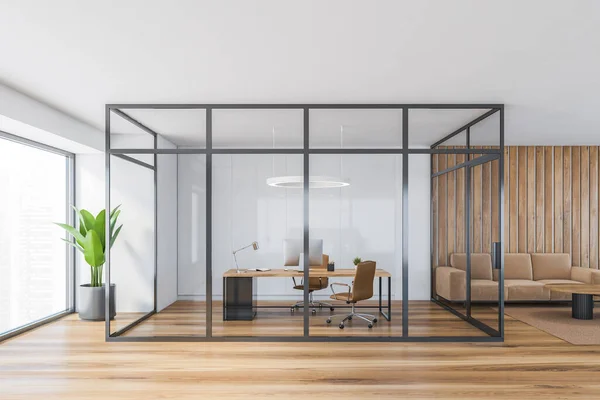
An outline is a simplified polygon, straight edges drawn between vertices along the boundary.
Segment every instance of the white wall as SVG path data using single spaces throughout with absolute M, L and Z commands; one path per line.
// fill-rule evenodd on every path
M 100 151 L 104 149 L 104 137 L 102 132 L 63 113 L 4 85 L 0 84 L 0 116 L 5 117 L 0 119 L 0 128 L 10 133 L 43 143 L 52 146 L 76 153 Z
M 392 293 L 394 298 L 401 299 L 401 244 L 402 178 L 401 157 L 389 155 L 360 155 L 344 156 L 340 167 L 340 156 L 311 156 L 311 174 L 339 176 L 350 179 L 351 184 L 348 188 L 311 190 L 310 216 L 311 237 L 324 239 L 324 250 L 336 263 L 337 268 L 350 268 L 355 256 L 377 261 L 379 267 L 389 271 L 393 274 Z M 251 248 L 238 253 L 239 268 L 267 267 L 282 268 L 282 239 L 302 237 L 302 198 L 300 190 L 274 188 L 266 185 L 266 178 L 276 175 L 302 175 L 302 157 L 297 155 L 279 156 L 251 155 L 214 155 L 213 160 L 213 294 L 217 300 L 222 297 L 222 273 L 234 266 L 231 251 L 257 240 L 261 249 L 255 252 Z M 179 297 L 203 299 L 205 292 L 205 169 L 203 156 L 179 155 L 178 169 L 179 239 L 178 245 L 179 265 Z M 428 155 L 410 157 L 409 180 L 410 189 L 409 210 L 411 215 L 409 293 L 410 299 L 429 299 L 430 274 L 429 245 L 430 168 Z M 301 296 L 298 291 L 293 290 L 291 279 L 264 279 L 259 281 L 258 296 L 265 299 L 289 299 Z M 317 296 L 328 297 L 327 290 Z

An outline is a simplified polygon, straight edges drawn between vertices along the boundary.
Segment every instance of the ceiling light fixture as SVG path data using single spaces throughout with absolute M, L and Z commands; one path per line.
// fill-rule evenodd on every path
M 313 189 L 326 188 L 339 188 L 349 186 L 349 182 L 341 178 L 328 176 L 309 176 L 309 188 Z M 292 189 L 302 189 L 304 186 L 304 176 L 273 176 L 272 178 L 267 178 L 266 182 L 268 186 Z M 272 139 L 273 147 L 275 150 L 275 128 L 272 126 Z M 275 161 L 273 155 L 272 165 L 273 175 L 275 175 Z M 342 156 L 340 154 L 340 173 L 342 170 L 341 160 Z M 341 127 L 341 137 L 343 134 L 343 127 Z M 341 145 L 343 145 L 342 138 L 341 139 Z
M 266 180 L 267 185 L 274 187 L 278 187 L 294 189 L 302 189 L 304 186 L 304 180 L 303 176 L 280 176 L 278 177 L 271 177 Z M 309 176 L 309 188 L 338 188 L 348 186 L 350 184 L 339 178 L 327 176 Z

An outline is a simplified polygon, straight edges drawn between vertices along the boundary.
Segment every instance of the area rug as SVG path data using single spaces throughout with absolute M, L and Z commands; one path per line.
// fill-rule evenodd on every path
M 600 307 L 596 306 L 594 310 L 594 320 L 579 320 L 571 318 L 571 307 L 559 306 L 547 306 L 549 307 L 530 306 L 506 305 L 505 310 L 505 314 L 534 327 L 575 345 L 600 345 Z

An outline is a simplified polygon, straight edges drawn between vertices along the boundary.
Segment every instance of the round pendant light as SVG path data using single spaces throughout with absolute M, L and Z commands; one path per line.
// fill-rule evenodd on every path
M 336 188 L 350 186 L 349 182 L 345 181 L 340 178 L 327 176 L 309 176 L 309 188 Z M 278 177 L 271 177 L 266 180 L 267 185 L 277 187 L 296 189 L 302 189 L 304 184 L 303 176 L 280 176 Z

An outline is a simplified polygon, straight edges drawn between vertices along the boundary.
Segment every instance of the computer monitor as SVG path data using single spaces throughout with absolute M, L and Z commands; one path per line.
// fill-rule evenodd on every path
M 284 239 L 284 266 L 300 266 L 300 256 L 303 252 L 304 248 L 303 247 L 304 243 L 302 239 Z M 323 262 L 323 239 L 311 239 L 309 242 L 309 266 L 321 266 Z

